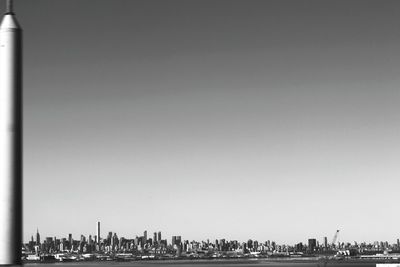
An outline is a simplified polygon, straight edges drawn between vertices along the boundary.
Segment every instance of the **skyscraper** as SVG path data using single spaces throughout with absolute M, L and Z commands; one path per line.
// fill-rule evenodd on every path
M 162 238 L 161 231 L 159 231 L 158 234 L 158 241 L 161 242 Z
M 100 222 L 98 221 L 96 225 L 97 240 L 98 245 L 100 245 Z
M 73 243 L 72 234 L 70 233 L 68 237 L 69 244 L 69 248 L 72 249 L 73 247 Z
M 176 236 L 176 241 L 175 241 L 177 246 L 180 246 L 182 241 L 182 240 L 181 236 Z
M 114 233 L 110 232 L 109 232 L 107 236 L 107 240 L 106 244 L 109 245 L 111 245 L 112 234 Z
M 157 242 L 157 232 L 154 232 L 153 235 L 153 244 L 156 244 Z
M 114 233 L 111 239 L 111 248 L 114 252 L 115 249 L 118 245 L 118 237 L 116 233 Z
M 317 244 L 316 239 L 308 239 L 308 250 L 311 252 L 315 251 L 315 250 L 317 246 Z
M 40 235 L 38 230 L 37 228 L 36 239 L 36 245 L 40 245 Z
M 147 242 L 147 230 L 144 231 L 143 239 L 143 243 L 146 244 Z

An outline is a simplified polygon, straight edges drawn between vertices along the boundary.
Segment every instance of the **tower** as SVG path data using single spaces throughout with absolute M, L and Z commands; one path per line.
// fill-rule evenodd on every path
M 147 242 L 147 231 L 148 230 L 144 231 L 143 240 L 144 238 L 143 243 L 146 244 Z
M 72 251 L 73 247 L 73 242 L 72 235 L 71 232 L 68 236 L 69 247 Z
M 98 221 L 96 225 L 97 240 L 97 243 L 100 247 L 100 222 Z
M 12 6 L 12 0 L 7 0 L 7 8 L 0 25 L 0 149 L 0 247 L 0 265 L 17 265 L 21 264 L 22 222 L 22 30 L 15 16 Z
M 314 252 L 316 250 L 317 244 L 316 239 L 312 238 L 310 239 L 308 239 L 308 248 L 309 252 Z
M 36 239 L 36 245 L 40 245 L 40 235 L 38 230 L 37 228 Z
M 161 231 L 159 231 L 158 234 L 158 241 L 161 242 L 162 238 Z

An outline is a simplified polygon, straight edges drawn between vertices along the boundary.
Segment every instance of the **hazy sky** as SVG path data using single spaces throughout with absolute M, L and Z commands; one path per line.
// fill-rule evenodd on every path
M 308 238 L 332 238 L 336 229 L 341 229 L 340 241 L 393 241 L 400 236 L 398 211 L 400 180 L 400 1 L 248 1 L 222 1 L 45 0 L 15 2 L 16 13 L 24 29 L 24 240 L 29 239 L 38 226 L 42 236 L 95 235 L 95 221 L 101 220 L 103 235 L 110 230 L 129 238 L 147 232 L 162 231 L 165 238 L 176 235 L 188 240 L 211 238 L 274 240 L 283 243 L 303 242 Z

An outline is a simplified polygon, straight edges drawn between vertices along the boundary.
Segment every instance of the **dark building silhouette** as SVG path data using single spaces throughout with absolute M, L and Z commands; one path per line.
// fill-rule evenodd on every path
M 147 231 L 148 230 L 144 231 L 143 238 L 143 243 L 146 244 L 147 242 Z
M 69 249 L 72 249 L 73 247 L 73 243 L 72 234 L 70 234 L 68 235 Z
M 316 250 L 317 244 L 317 243 L 316 239 L 308 239 L 308 248 L 309 252 L 314 252 Z
M 297 244 L 296 243 L 295 248 L 296 252 L 302 252 L 303 250 L 303 243 L 301 242 Z
M 37 228 L 36 239 L 36 245 L 40 245 L 40 235 L 38 230 Z
M 106 245 L 110 246 L 112 241 L 111 242 L 112 238 L 112 232 L 109 232 L 107 236 L 107 241 Z
M 162 239 L 161 231 L 159 231 L 158 234 L 158 239 L 157 239 L 160 243 Z
M 101 232 L 100 226 L 100 222 L 97 222 L 96 228 L 97 240 L 97 244 L 100 245 L 100 230 Z
M 180 246 L 182 241 L 181 236 L 176 236 L 176 245 Z

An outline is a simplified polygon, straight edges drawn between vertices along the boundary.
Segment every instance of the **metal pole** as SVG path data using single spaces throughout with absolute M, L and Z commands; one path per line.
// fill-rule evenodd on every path
M 11 0 L 6 0 L 6 14 L 14 13 L 13 12 L 13 1 Z
M 22 30 L 17 21 L 13 13 L 11 0 L 7 0 L 7 10 L 3 17 L 0 27 L 0 265 L 21 265 L 22 226 Z

